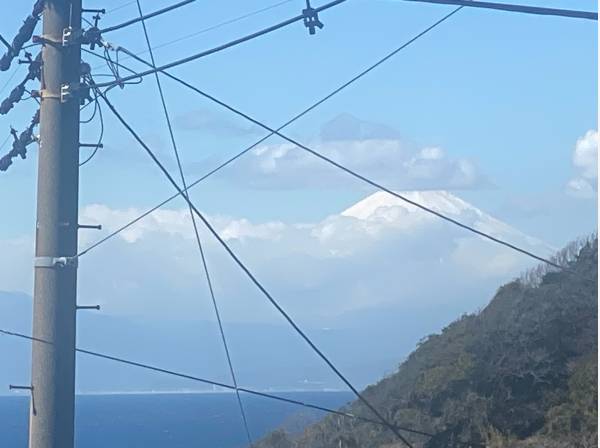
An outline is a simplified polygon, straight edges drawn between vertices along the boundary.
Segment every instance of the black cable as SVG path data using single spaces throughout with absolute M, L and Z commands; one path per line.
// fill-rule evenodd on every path
M 0 94 L 2 94 L 6 89 L 10 83 L 18 73 L 20 69 L 18 65 L 17 67 L 15 67 L 12 73 L 7 80 L 2 86 L 0 89 Z
M 550 260 L 502 239 L 493 236 L 461 222 L 444 214 L 410 199 L 372 180 L 320 153 L 253 118 L 246 114 L 182 80 L 170 74 L 166 73 L 164 74 L 170 78 L 177 81 L 206 98 L 222 106 L 253 123 L 269 131 L 300 148 L 361 181 L 368 184 L 397 198 L 422 210 L 459 227 L 491 241 L 559 269 L 563 270 L 565 268 Z
M 102 29 L 101 28 L 100 33 L 106 33 L 120 29 L 131 25 L 139 22 L 145 20 L 158 16 L 194 2 L 197 0 L 183 0 L 183 1 L 167 7 L 161 9 L 148 14 L 142 17 L 138 17 L 116 25 Z
M 337 368 L 332 362 L 315 344 L 265 288 L 238 257 L 204 216 L 184 193 L 183 191 L 154 153 L 120 114 L 108 99 L 105 94 L 99 91 L 98 93 L 114 115 L 136 140 L 163 173 L 178 192 L 202 221 L 206 227 L 222 246 L 235 262 L 262 293 L 298 334 L 344 383 L 371 412 L 408 447 L 412 448 L 410 442 L 375 408 Z
M 236 396 L 244 429 L 247 439 L 249 448 L 253 445 L 247 418 L 243 403 L 238 388 L 238 384 L 223 325 L 218 304 L 216 299 L 212 282 L 199 232 L 197 225 L 195 216 L 191 207 L 189 207 L 194 233 L 207 283 L 219 329 L 221 338 L 233 384 L 236 389 Z M 187 190 L 187 185 L 178 148 L 174 134 L 170 116 L 168 110 L 164 93 L 158 71 L 154 74 L 171 142 L 174 152 L 181 181 L 185 191 Z M 143 29 L 146 43 L 151 59 L 152 66 L 155 67 L 156 63 L 146 25 L 145 20 L 141 21 Z M 140 1 L 136 0 L 139 14 L 143 17 Z M 187 199 L 189 194 L 185 192 L 184 194 Z
M 0 152 L 5 147 L 9 140 L 11 136 L 11 134 L 9 133 L 0 145 Z
M 305 19 L 305 14 L 301 14 L 294 17 L 269 27 L 263 29 L 253 33 L 218 46 L 172 62 L 156 68 L 139 73 L 141 78 L 159 71 L 163 71 L 216 53 L 275 31 Z M 320 7 L 314 9 L 317 13 L 338 5 L 348 0 L 334 0 Z M 108 83 L 101 83 L 96 86 L 100 88 L 114 85 L 114 83 L 106 82 Z M 133 77 L 125 77 L 121 81 L 127 81 Z
M 242 20 L 278 7 L 291 2 L 295 0 L 284 0 L 279 2 L 242 15 L 202 29 L 175 39 L 152 47 L 152 50 L 160 49 L 182 41 L 220 28 L 227 25 L 235 23 Z M 138 55 L 147 53 L 149 50 L 144 50 L 137 53 Z M 137 0 L 132 0 L 134 1 L 129 3 L 136 3 Z M 95 69 L 101 67 L 98 66 L 93 68 Z M 123 59 L 129 59 L 129 57 Z
M 99 149 L 103 139 L 105 126 L 104 127 L 104 122 L 102 110 L 101 106 L 99 103 L 98 97 L 96 92 L 94 92 L 95 96 L 95 103 L 96 101 L 100 122 L 100 133 L 97 144 L 90 155 L 82 162 L 79 165 L 80 168 L 92 160 L 97 153 Z
M 214 386 L 233 391 L 236 390 L 234 386 L 219 382 L 147 364 L 86 349 L 75 348 L 76 352 L 122 364 L 194 381 L 209 385 Z M 380 421 L 375 420 L 350 413 L 326 407 L 263 392 L 241 387 L 239 391 L 252 395 L 309 408 L 322 411 L 328 413 L 382 426 Z M 35 342 L 52 345 L 49 341 L 16 332 L 0 329 L 0 334 Z M 405 432 L 428 437 L 434 437 L 436 434 L 395 425 L 397 429 Z M 467 445 L 472 447 L 477 445 L 469 443 L 458 442 L 463 445 Z
M 388 60 L 439 25 L 461 9 L 457 8 L 449 14 L 445 16 L 406 42 L 389 53 L 321 99 L 299 113 L 278 128 L 277 131 L 281 131 L 351 85 L 376 68 Z M 83 255 L 107 241 L 173 200 L 180 195 L 176 193 L 142 214 L 80 252 L 78 257 Z M 230 164 L 268 139 L 276 133 L 271 132 L 240 152 L 225 161 L 189 185 L 188 190 L 192 188 Z M 101 59 L 102 56 L 84 49 L 83 50 Z M 126 54 L 130 54 L 127 50 L 122 49 Z M 137 56 L 132 54 L 133 59 Z
M 476 8 L 492 9 L 497 10 L 530 14 L 586 19 L 598 21 L 598 16 L 597 12 L 551 8 L 525 5 L 501 3 L 485 1 L 465 0 L 401 0 L 407 2 L 412 2 L 427 3 L 447 5 L 457 5 Z
M 122 4 L 119 6 L 113 8 L 106 11 L 106 14 L 109 14 L 121 9 L 122 9 L 128 6 L 136 3 L 136 0 L 132 0 Z
M 138 77 L 136 71 L 118 62 L 113 61 L 108 50 L 108 48 L 104 48 L 105 55 L 103 56 L 99 55 L 96 53 L 85 48 L 81 48 L 82 51 L 101 59 L 105 61 L 112 75 L 108 75 L 114 77 L 118 80 L 108 88 L 104 91 L 107 91 L 115 87 L 127 84 L 139 84 L 142 82 L 142 78 Z M 139 78 L 135 81 L 131 81 L 123 82 L 117 81 L 120 79 L 119 75 L 118 68 L 122 68 L 132 74 L 131 79 Z
M 453 218 L 410 199 L 370 179 L 322 154 L 273 128 L 252 117 L 245 113 L 190 84 L 180 78 L 173 75 L 161 69 L 160 72 L 184 86 L 236 114 L 291 143 L 309 153 L 369 185 L 374 187 L 422 210 L 459 227 L 491 241 L 559 269 L 563 270 L 565 268 L 550 260 L 502 239 L 493 236 L 472 226 L 463 223 Z M 146 61 L 135 55 L 136 60 L 151 65 Z M 455 9 L 451 14 L 457 13 L 459 9 Z M 133 55 L 133 53 L 127 51 L 127 54 Z M 447 19 L 449 15 L 442 19 L 443 20 Z
M 220 28 L 259 14 L 276 8 L 283 5 L 295 1 L 293 0 L 284 0 L 273 4 L 247 13 L 218 23 L 178 38 L 152 47 L 152 50 L 160 49 L 171 45 L 200 35 Z M 149 51 L 145 50 L 137 53 L 138 55 L 147 53 Z
M 80 108 L 80 112 L 86 109 L 92 102 L 94 105 L 93 111 L 89 118 L 82 120 L 80 120 L 80 124 L 87 124 L 91 122 L 96 117 L 98 110 L 99 103 L 96 97 L 96 101 L 88 102 L 87 104 Z M 113 75 L 109 75 L 107 76 L 111 76 Z
M 295 0 L 284 0 L 264 7 L 218 23 L 199 30 L 189 34 L 153 47 L 153 50 L 162 48 L 205 33 L 218 29 L 224 26 L 232 24 L 245 19 L 276 8 L 285 4 L 293 2 Z

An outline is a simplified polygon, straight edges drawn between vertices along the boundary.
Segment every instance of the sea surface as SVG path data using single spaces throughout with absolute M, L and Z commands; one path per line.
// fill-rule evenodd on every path
M 247 446 L 246 440 L 235 395 L 230 393 L 178 393 L 174 394 L 129 394 L 83 395 L 76 397 L 76 448 L 163 448 L 191 447 L 214 448 L 239 448 Z M 299 430 L 307 424 L 323 416 L 321 412 L 263 398 L 244 395 L 243 399 L 252 435 L 255 439 L 282 425 L 290 430 Z M 29 398 L 21 396 L 0 396 L 0 448 L 27 448 L 27 442 Z M 336 409 L 351 400 L 352 396 L 345 392 L 281 392 L 272 394 Z

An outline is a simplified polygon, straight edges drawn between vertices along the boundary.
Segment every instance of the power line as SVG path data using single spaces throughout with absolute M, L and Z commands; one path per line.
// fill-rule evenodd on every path
M 14 68 L 12 73 L 7 80 L 2 86 L 0 89 L 0 95 L 4 92 L 10 83 L 15 77 L 18 73 L 20 69 L 20 66 L 18 66 Z
M 305 19 L 305 14 L 301 14 L 294 17 L 256 32 L 215 47 L 172 62 L 137 74 L 140 77 L 144 77 L 153 73 L 166 70 L 219 52 L 270 33 Z M 348 0 L 334 0 L 313 10 L 318 13 L 338 5 Z M 99 83 L 95 86 L 99 88 L 108 87 L 117 84 L 114 82 Z M 121 79 L 121 81 L 128 81 L 136 77 L 132 75 Z
M 119 6 L 113 8 L 106 11 L 107 14 L 112 13 L 116 11 L 120 10 L 128 6 L 136 3 L 136 0 L 132 0 L 122 4 Z
M 184 193 L 183 191 L 154 153 L 146 144 L 116 109 L 108 99 L 104 93 L 97 91 L 114 115 L 142 147 L 153 161 L 201 220 L 209 231 L 217 240 L 235 262 L 262 293 L 298 334 L 344 383 L 366 407 L 408 447 L 412 448 L 411 444 L 356 388 L 315 344 L 309 337 L 295 322 L 237 256 L 204 216 Z
M 458 12 L 462 8 L 460 7 L 446 15 L 418 34 L 389 53 L 331 92 L 327 95 L 311 105 L 279 127 L 276 131 L 280 131 L 287 127 L 309 113 L 316 108 L 351 85 L 391 58 Z M 104 243 L 181 195 L 176 193 L 119 228 L 108 235 L 89 246 L 78 254 L 78 258 Z M 271 137 L 276 133 L 271 132 L 240 152 L 225 161 L 189 185 L 188 190 L 197 185 L 227 166 Z M 103 57 L 86 49 L 83 50 L 99 58 Z M 128 50 L 122 49 L 127 54 L 131 54 Z M 137 56 L 132 54 L 133 59 Z
M 106 33 L 120 29 L 131 25 L 163 14 L 179 8 L 188 4 L 195 2 L 197 0 L 183 0 L 183 1 L 167 7 L 161 9 L 148 14 L 142 17 L 138 17 L 116 25 L 99 30 L 100 33 Z
M 295 1 L 293 0 L 284 0 L 277 3 L 259 9 L 216 24 L 175 39 L 152 47 L 152 50 L 160 49 L 200 35 L 240 21 L 259 14 L 276 8 L 283 5 Z M 137 53 L 138 55 L 147 53 L 148 49 Z M 136 0 L 133 1 L 135 4 Z
M 449 5 L 457 5 L 475 8 L 480 8 L 522 13 L 539 15 L 554 16 L 593 20 L 598 21 L 598 13 L 589 11 L 573 10 L 562 9 L 523 5 L 492 2 L 471 0 L 400 0 L 407 2 L 427 3 Z
M 195 216 L 191 207 L 188 206 L 193 227 L 194 233 L 207 283 L 219 329 L 229 369 L 233 384 L 236 389 L 236 397 L 240 411 L 242 422 L 248 442 L 250 448 L 253 444 L 246 415 L 240 394 L 238 390 L 238 384 L 229 349 L 222 321 L 213 286 L 204 251 L 198 229 Z M 185 190 L 187 190 L 187 185 L 177 144 L 174 134 L 173 128 L 168 110 L 164 93 L 158 72 L 154 73 L 161 102 L 177 164 L 182 184 Z M 145 39 L 151 59 L 152 65 L 154 68 L 156 64 L 145 21 L 144 19 L 141 22 L 143 28 Z M 137 5 L 140 17 L 143 17 L 140 1 L 136 0 Z M 185 196 L 187 199 L 189 193 L 185 192 Z
M 100 131 L 98 141 L 92 152 L 84 161 L 79 163 L 80 168 L 90 162 L 96 155 L 98 151 L 101 146 L 104 134 L 105 127 L 104 124 L 104 120 L 101 106 L 98 99 L 97 93 L 94 90 L 95 100 L 94 98 L 95 106 L 94 115 L 97 110 L 99 116 L 100 124 Z
M 502 239 L 463 223 L 451 217 L 410 199 L 341 164 L 309 147 L 254 118 L 234 107 L 224 102 L 179 78 L 161 69 L 163 74 L 184 86 L 236 114 L 291 143 L 307 152 L 363 182 L 368 184 L 422 210 L 459 227 L 491 241 L 559 269 L 564 270 L 564 267 L 548 259 Z M 137 60 L 150 66 L 148 62 L 136 56 Z M 457 9 L 450 14 L 458 13 Z
M 114 356 L 99 352 L 80 348 L 76 348 L 75 351 L 89 356 L 107 360 L 126 365 L 185 379 L 233 391 L 237 388 L 234 386 L 219 382 L 152 365 Z M 349 418 L 381 426 L 385 426 L 379 421 L 347 412 L 305 402 L 247 388 L 239 387 L 239 391 L 252 395 L 322 411 L 331 414 Z M 3 329 L 0 329 L 0 334 L 39 343 L 48 344 L 52 344 L 51 342 L 20 333 Z M 434 437 L 436 434 L 402 426 L 394 425 L 397 429 L 405 432 L 428 437 Z M 474 446 L 478 446 L 476 444 L 461 442 L 457 442 L 463 445 Z

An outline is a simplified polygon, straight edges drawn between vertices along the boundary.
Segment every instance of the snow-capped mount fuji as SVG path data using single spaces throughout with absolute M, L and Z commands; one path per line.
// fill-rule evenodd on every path
M 429 190 L 427 191 L 418 191 L 396 192 L 401 196 L 413 202 L 454 219 L 497 238 L 506 238 L 512 242 L 526 245 L 530 248 L 535 247 L 543 249 L 545 253 L 554 249 L 536 238 L 529 236 L 500 220 L 495 218 L 450 192 L 442 190 Z M 358 219 L 366 224 L 399 227 L 407 230 L 421 227 L 440 220 L 440 218 L 405 201 L 386 192 L 376 192 L 341 212 L 341 216 Z M 452 226 L 451 222 L 446 224 Z

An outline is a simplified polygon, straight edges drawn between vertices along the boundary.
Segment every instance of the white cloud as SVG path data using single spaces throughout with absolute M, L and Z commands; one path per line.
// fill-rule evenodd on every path
M 450 189 L 462 189 L 477 188 L 489 183 L 472 161 L 464 158 L 451 158 L 443 148 L 435 146 L 418 147 L 400 138 L 396 132 L 387 127 L 362 121 L 348 115 L 344 115 L 325 125 L 319 138 L 307 143 L 309 147 L 341 164 L 397 190 Z M 362 185 L 322 160 L 290 143 L 286 142 L 258 147 L 243 157 L 224 174 L 233 181 L 257 188 L 274 189 L 297 188 L 336 188 Z
M 206 109 L 197 109 L 177 115 L 175 122 L 180 129 L 191 131 L 203 131 L 218 136 L 235 136 L 237 137 L 249 135 L 257 135 L 261 133 L 260 129 L 253 125 L 242 124 L 237 120 L 232 119 L 231 117 L 217 111 Z
M 376 193 L 343 211 L 313 223 L 253 222 L 247 219 L 212 216 L 206 217 L 236 253 L 292 314 L 310 320 L 330 318 L 349 312 L 386 307 L 434 306 L 456 301 L 453 306 L 472 306 L 474 294 L 483 304 L 502 281 L 515 276 L 531 263 L 527 258 L 465 232 L 384 193 Z M 188 316 L 211 316 L 205 281 L 187 209 L 165 210 L 155 212 L 80 260 L 80 296 L 82 302 L 102 305 L 106 313 L 184 319 Z M 201 237 L 218 297 L 228 318 L 241 321 L 271 319 L 276 314 L 213 238 L 203 228 Z M 495 219 L 450 193 L 442 191 L 406 192 L 409 198 L 475 227 L 547 256 L 550 248 Z M 87 223 L 103 223 L 106 234 L 115 230 L 140 213 L 134 209 L 112 209 L 104 205 L 89 205 L 81 209 Z M 0 289 L 30 290 L 31 259 L 13 257 L 14 261 L 0 270 Z M 31 239 L 22 239 L 17 246 L 0 242 L 4 254 L 22 250 L 20 246 L 31 244 Z M 93 242 L 86 232 L 82 248 Z
M 567 190 L 575 196 L 588 198 L 595 197 L 597 190 L 598 166 L 598 147 L 599 139 L 597 130 L 589 130 L 585 135 L 577 140 L 574 150 L 573 157 L 573 165 L 577 175 L 567 183 Z

